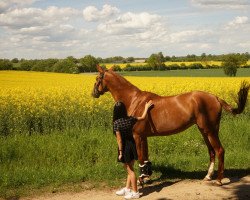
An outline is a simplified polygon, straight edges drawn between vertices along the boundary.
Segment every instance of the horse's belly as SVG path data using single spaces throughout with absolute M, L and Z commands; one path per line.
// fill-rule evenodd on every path
M 174 114 L 162 116 L 156 120 L 156 118 L 151 120 L 154 123 L 150 123 L 151 131 L 152 135 L 165 135 L 174 134 L 182 131 L 193 125 L 195 123 L 194 119 L 193 114 L 192 112 L 188 113 L 178 112 Z

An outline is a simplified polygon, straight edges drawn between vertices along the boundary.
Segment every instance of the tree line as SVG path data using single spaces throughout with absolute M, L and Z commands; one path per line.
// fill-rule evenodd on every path
M 164 70 L 187 69 L 187 68 L 191 69 L 214 68 L 221 67 L 219 66 L 210 66 L 208 61 L 221 61 L 225 72 L 230 71 L 232 76 L 236 75 L 235 69 L 241 66 L 250 67 L 250 66 L 247 66 L 247 62 L 250 58 L 250 54 L 248 52 L 240 54 L 240 53 L 221 55 L 214 55 L 202 53 L 200 56 L 194 55 L 195 54 L 184 56 L 164 56 L 162 52 L 154 53 L 149 57 L 147 58 L 138 58 L 145 60 L 146 64 L 144 64 L 138 67 L 132 64 L 137 58 L 131 57 L 123 58 L 125 57 L 118 56 L 106 58 L 95 57 L 91 55 L 87 55 L 83 57 L 78 59 L 71 56 L 64 59 L 56 59 L 52 58 L 48 59 L 36 59 L 32 60 L 20 59 L 15 58 L 11 60 L 7 59 L 0 59 L 0 70 L 18 70 L 33 71 L 50 72 L 73 73 L 96 72 L 96 65 L 101 64 L 104 68 L 106 67 L 104 63 L 113 63 L 114 65 L 113 69 L 117 71 L 122 71 L 120 70 L 129 71 Z M 193 63 L 190 65 L 186 66 L 185 63 L 177 64 L 171 64 L 167 66 L 165 64 L 166 61 L 173 62 L 200 62 L 205 63 L 206 67 L 200 63 Z M 127 63 L 125 68 L 120 69 L 122 68 L 118 65 L 122 63 Z M 228 68 L 227 65 L 231 65 Z

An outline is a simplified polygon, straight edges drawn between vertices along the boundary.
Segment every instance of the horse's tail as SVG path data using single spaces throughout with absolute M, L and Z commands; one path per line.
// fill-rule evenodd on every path
M 238 99 L 236 99 L 237 107 L 238 108 L 233 108 L 233 107 L 223 100 L 219 98 L 218 99 L 218 100 L 224 109 L 229 112 L 233 114 L 234 115 L 239 114 L 243 112 L 247 102 L 248 94 L 250 87 L 250 85 L 245 81 L 244 80 L 241 84 L 240 91 L 239 89 L 238 95 Z

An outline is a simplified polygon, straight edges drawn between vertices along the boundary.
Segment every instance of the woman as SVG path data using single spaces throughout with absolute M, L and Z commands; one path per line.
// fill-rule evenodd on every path
M 141 117 L 128 116 L 127 111 L 125 106 L 122 102 L 118 101 L 114 106 L 113 119 L 113 129 L 117 139 L 118 147 L 118 161 L 124 163 L 124 167 L 128 172 L 126 185 L 127 186 L 115 193 L 120 196 L 125 196 L 125 199 L 135 199 L 140 197 L 137 187 L 137 182 L 136 177 L 133 166 L 136 159 L 138 159 L 135 142 L 132 133 L 133 127 L 137 121 L 145 119 L 148 109 L 153 105 L 151 100 L 145 104 L 145 108 L 143 113 Z M 132 187 L 132 190 L 129 189 Z

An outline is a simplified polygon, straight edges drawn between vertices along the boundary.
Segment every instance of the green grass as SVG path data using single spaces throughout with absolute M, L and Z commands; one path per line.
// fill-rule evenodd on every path
M 130 76 L 149 77 L 226 77 L 226 75 L 224 73 L 223 69 L 189 69 L 185 70 L 179 70 L 159 71 L 139 71 L 125 72 L 121 72 L 122 75 L 126 76 Z M 238 69 L 236 77 L 249 77 L 250 75 L 250 68 L 240 68 L 242 69 Z
M 116 148 L 110 148 L 112 143 L 115 144 L 115 139 L 111 132 L 111 131 L 99 130 L 95 130 L 76 132 L 72 131 L 68 132 L 55 132 L 47 135 L 35 134 L 31 136 L 18 134 L 13 136 L 5 137 L 1 137 L 0 142 L 1 147 L 0 156 L 1 165 L 0 168 L 1 173 L 0 176 L 0 196 L 5 197 L 11 195 L 15 191 L 15 195 L 19 195 L 23 193 L 22 187 L 29 186 L 33 188 L 39 188 L 50 185 L 59 185 L 74 182 L 80 182 L 89 180 L 94 181 L 111 181 L 114 176 L 118 178 L 122 177 L 120 173 L 121 168 L 118 165 L 115 158 Z
M 100 127 L 95 129 L 58 132 L 54 132 L 50 134 L 34 134 L 30 136 L 27 134 L 17 134 L 6 137 L 0 137 L 0 144 L 1 148 L 0 153 L 0 197 L 21 196 L 29 194 L 32 189 L 37 189 L 47 187 L 54 188 L 63 185 L 73 183 L 74 187 L 83 182 L 91 182 L 95 188 L 99 183 L 104 183 L 110 186 L 121 185 L 125 178 L 126 174 L 121 164 L 116 161 L 117 146 L 115 138 L 112 134 L 111 128 L 105 129 Z M 153 137 L 149 138 L 149 146 L 150 160 L 152 161 L 154 173 L 152 177 L 154 179 L 165 178 L 163 179 L 176 178 L 192 178 L 196 177 L 201 178 L 206 174 L 209 159 L 206 147 L 201 135 L 195 126 L 193 126 L 185 132 L 171 136 L 165 137 Z M 248 113 L 234 118 L 227 115 L 223 117 L 220 134 L 221 141 L 226 151 L 225 158 L 225 168 L 237 170 L 249 173 L 250 153 L 249 121 L 250 117 Z

